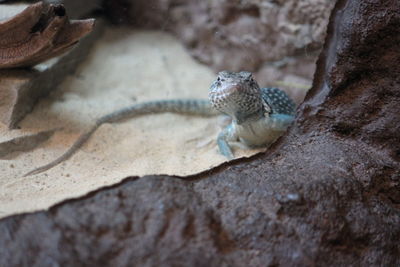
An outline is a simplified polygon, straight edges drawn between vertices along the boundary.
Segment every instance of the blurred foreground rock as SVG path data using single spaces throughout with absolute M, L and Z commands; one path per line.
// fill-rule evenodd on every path
M 162 176 L 155 177 L 129 178 L 120 184 L 94 192 L 82 198 L 66 201 L 46 211 L 13 216 L 0 220 L 0 266 L 183 266 L 399 266 L 400 214 L 400 144 L 399 136 L 400 114 L 400 53 L 400 2 L 396 0 L 383 1 L 369 0 L 339 0 L 333 12 L 324 49 L 318 61 L 313 87 L 300 107 L 296 122 L 285 136 L 278 141 L 268 152 L 249 159 L 237 160 L 201 174 L 182 178 Z

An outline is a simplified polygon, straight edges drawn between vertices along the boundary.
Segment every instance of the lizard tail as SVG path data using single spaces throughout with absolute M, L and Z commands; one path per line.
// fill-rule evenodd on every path
M 221 114 L 213 108 L 208 100 L 188 99 L 173 99 L 171 100 L 163 100 L 146 102 L 137 104 L 120 110 L 105 116 L 101 117 L 98 121 L 98 123 L 107 123 L 114 122 L 129 118 L 135 116 L 156 113 L 160 113 L 169 112 L 173 113 L 193 115 L 202 116 L 213 116 Z
M 91 136 L 103 123 L 112 123 L 132 117 L 148 114 L 169 112 L 183 114 L 187 114 L 201 116 L 214 116 L 219 114 L 219 112 L 213 109 L 208 100 L 184 99 L 174 99 L 172 100 L 163 100 L 146 102 L 133 105 L 116 111 L 99 118 L 96 122 L 87 132 L 83 133 L 71 147 L 63 154 L 53 161 L 43 166 L 37 168 L 25 174 L 24 177 L 40 173 L 49 169 L 68 159 L 76 153 L 77 151 Z
M 101 125 L 96 123 L 90 130 L 85 133 L 82 134 L 68 150 L 59 157 L 53 161 L 47 164 L 37 168 L 25 174 L 24 177 L 32 175 L 38 174 L 47 170 L 70 158 L 90 137 L 99 126 Z

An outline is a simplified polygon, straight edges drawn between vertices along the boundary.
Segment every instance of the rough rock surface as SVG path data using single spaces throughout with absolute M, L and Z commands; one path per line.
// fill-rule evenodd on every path
M 225 69 L 234 70 L 249 70 L 254 71 L 260 68 L 265 62 L 281 60 L 285 57 L 302 54 L 308 54 L 322 47 L 329 15 L 335 1 L 325 0 L 292 0 L 288 1 L 262 0 L 213 0 L 209 1 L 155 0 L 113 0 L 106 2 L 106 11 L 110 13 L 115 22 L 129 22 L 141 27 L 164 29 L 174 32 L 186 45 L 196 58 L 217 70 Z
M 296 122 L 286 135 L 277 142 L 267 153 L 242 161 L 238 160 L 198 175 L 184 178 L 161 176 L 156 177 L 130 178 L 118 185 L 94 192 L 82 198 L 64 202 L 46 211 L 9 217 L 0 221 L 0 266 L 85 266 L 89 265 L 116 266 L 181 266 L 399 266 L 400 214 L 400 151 L 399 146 L 400 104 L 400 81 L 397 75 L 400 71 L 400 2 L 396 0 L 381 1 L 371 0 L 339 0 L 331 18 L 326 43 L 319 59 L 313 87 L 300 107 Z

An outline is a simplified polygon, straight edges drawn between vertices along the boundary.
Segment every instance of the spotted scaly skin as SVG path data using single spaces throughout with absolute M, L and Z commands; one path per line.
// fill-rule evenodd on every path
M 295 109 L 295 104 L 284 92 L 277 88 L 260 88 L 256 81 L 252 78 L 252 73 L 243 71 L 238 73 L 234 72 L 222 71 L 218 76 L 211 86 L 209 96 L 212 106 L 216 109 L 232 118 L 232 123 L 222 131 L 217 138 L 217 142 L 220 152 L 229 159 L 233 158 L 233 155 L 230 143 L 239 142 L 249 147 L 268 146 L 274 142 L 277 138 L 283 134 L 294 119 Z
M 210 87 L 209 100 L 193 99 L 182 99 L 151 101 L 130 106 L 99 118 L 89 130 L 82 134 L 68 150 L 52 162 L 28 172 L 25 176 L 41 173 L 72 157 L 102 124 L 115 122 L 129 118 L 142 115 L 168 112 L 201 116 L 214 116 L 223 113 L 231 117 L 233 122 L 216 137 L 220 153 L 230 159 L 234 157 L 229 143 L 238 141 L 250 147 L 268 145 L 277 139 L 286 129 L 293 120 L 295 111 L 295 104 L 284 92 L 276 88 L 266 88 L 260 89 L 258 85 L 254 80 L 250 72 L 230 72 L 224 71 L 219 73 L 218 77 Z

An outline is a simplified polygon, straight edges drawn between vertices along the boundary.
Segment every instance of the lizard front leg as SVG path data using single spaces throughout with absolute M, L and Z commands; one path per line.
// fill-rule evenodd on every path
M 238 137 L 236 133 L 232 124 L 230 124 L 222 130 L 219 134 L 217 138 L 217 143 L 220 153 L 230 160 L 234 158 L 231 147 L 228 142 L 233 141 L 238 141 Z

